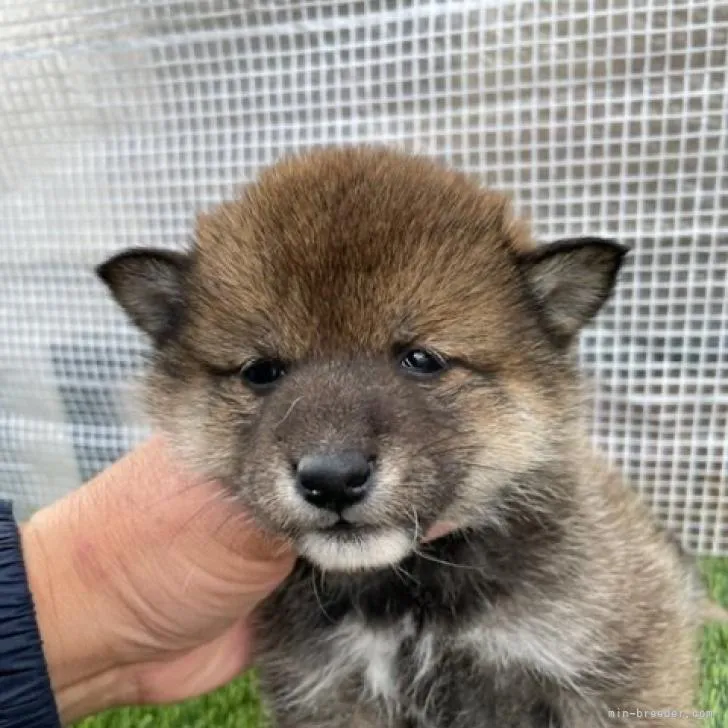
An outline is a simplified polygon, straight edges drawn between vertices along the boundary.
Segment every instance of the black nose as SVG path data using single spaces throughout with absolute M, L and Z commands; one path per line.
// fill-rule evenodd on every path
M 363 499 L 371 486 L 373 466 L 366 456 L 358 452 L 337 452 L 316 454 L 304 456 L 298 464 L 296 473 L 298 489 L 305 500 L 315 506 L 339 512 Z

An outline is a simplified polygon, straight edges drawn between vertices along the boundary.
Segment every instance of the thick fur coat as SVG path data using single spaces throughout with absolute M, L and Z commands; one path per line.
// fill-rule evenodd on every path
M 688 575 L 678 554 L 630 491 L 592 451 L 584 435 L 573 349 L 579 332 L 609 297 L 626 250 L 612 241 L 586 238 L 536 246 L 503 197 L 429 161 L 379 149 L 320 150 L 276 165 L 234 199 L 199 219 L 192 248 L 184 254 L 141 249 L 121 253 L 98 270 L 132 320 L 152 337 L 156 348 L 146 387 L 149 411 L 192 467 L 221 480 L 265 526 L 291 539 L 301 554 L 294 572 L 257 613 L 259 665 L 266 698 L 279 728 L 595 728 L 618 725 L 675 728 L 692 725 L 696 635 Z M 422 534 L 445 522 L 452 532 L 427 543 Z M 365 469 L 360 479 L 347 459 L 340 453 L 354 453 Z M 332 463 L 348 463 L 348 475 L 332 473 Z

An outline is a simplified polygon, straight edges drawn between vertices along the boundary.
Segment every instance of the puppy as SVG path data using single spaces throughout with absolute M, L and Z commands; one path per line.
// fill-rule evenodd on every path
M 234 200 L 199 218 L 193 247 L 184 253 L 137 249 L 118 254 L 97 269 L 120 305 L 155 344 L 146 390 L 149 412 L 192 468 L 219 479 L 268 528 L 291 539 L 301 555 L 293 574 L 258 611 L 257 632 L 262 688 L 279 728 L 516 728 L 692 725 L 696 633 L 688 577 L 679 557 L 627 487 L 593 454 L 584 434 L 574 347 L 580 329 L 595 316 L 613 288 L 626 248 L 607 240 L 586 237 L 535 247 L 524 225 L 512 218 L 506 198 L 430 161 L 379 149 L 320 150 L 276 165 Z M 431 542 L 421 537 L 445 523 L 450 533 Z

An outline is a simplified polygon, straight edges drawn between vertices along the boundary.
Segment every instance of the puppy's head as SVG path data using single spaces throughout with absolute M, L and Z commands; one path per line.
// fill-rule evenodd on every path
M 303 553 L 323 568 L 349 570 L 389 566 L 409 554 L 421 533 L 443 518 L 464 528 L 487 520 L 500 491 L 520 475 L 557 457 L 572 422 L 573 380 L 569 350 L 578 330 L 594 316 L 610 292 L 625 249 L 607 240 L 581 239 L 535 248 L 511 218 L 505 199 L 425 160 L 380 150 L 352 149 L 318 152 L 272 167 L 238 199 L 199 219 L 193 248 L 186 254 L 140 249 L 121 253 L 97 270 L 133 321 L 154 339 L 155 355 L 148 388 L 149 411 L 193 466 L 224 481 L 267 526 L 293 538 Z

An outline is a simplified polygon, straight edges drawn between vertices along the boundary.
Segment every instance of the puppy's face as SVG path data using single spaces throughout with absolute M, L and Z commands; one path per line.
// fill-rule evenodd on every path
M 384 151 L 360 149 L 319 152 L 274 166 L 240 198 L 199 219 L 193 250 L 186 254 L 138 249 L 117 255 L 98 270 L 128 314 L 155 341 L 155 358 L 148 385 L 149 410 L 192 465 L 224 481 L 266 526 L 291 537 L 306 556 L 326 569 L 352 570 L 392 565 L 410 553 L 423 533 L 438 520 L 464 527 L 487 521 L 502 489 L 522 474 L 556 458 L 572 421 L 573 375 L 569 365 L 569 346 L 581 326 L 595 314 L 610 292 L 625 249 L 609 241 L 587 239 L 534 248 L 510 218 L 503 198 L 429 162 Z

